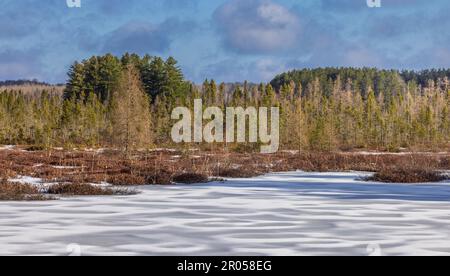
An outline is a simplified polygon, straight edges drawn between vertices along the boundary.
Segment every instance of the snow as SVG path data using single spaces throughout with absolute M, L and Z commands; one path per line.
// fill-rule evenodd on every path
M 388 155 L 395 155 L 399 156 L 412 155 L 449 155 L 450 153 L 448 152 L 388 152 L 368 151 L 358 151 L 356 152 L 351 152 L 351 154 L 360 155 L 366 155 L 370 156 L 371 155 L 375 156 Z
M 52 168 L 59 169 L 77 169 L 81 167 L 76 166 L 52 166 Z
M 0 146 L 0 150 L 12 150 L 16 147 L 13 145 L 7 145 L 3 146 Z
M 83 150 L 86 152 L 90 152 L 99 154 L 102 153 L 103 153 L 107 150 L 104 148 L 88 148 Z
M 0 254 L 56 255 L 66 255 L 75 248 L 82 255 L 296 255 L 450 255 L 450 182 L 430 184 L 395 184 L 369 183 L 359 180 L 369 174 L 359 172 L 337 173 L 316 173 L 291 172 L 272 174 L 250 179 L 234 179 L 223 182 L 194 185 L 138 187 L 143 193 L 134 196 L 96 197 L 74 197 L 48 202 L 0 202 Z
M 294 155 L 298 154 L 300 151 L 298 150 L 283 150 L 280 152 L 287 153 Z
M 8 181 L 13 183 L 26 184 L 37 186 L 39 191 L 44 193 L 48 191 L 49 188 L 53 185 L 58 184 L 56 183 L 48 183 L 44 182 L 44 180 L 40 178 L 37 178 L 29 176 L 18 176 L 17 178 L 9 179 Z M 1 207 L 1 203 L 0 205 Z M 1 211 L 0 213 L 1 215 Z
M 42 179 L 29 176 L 18 176 L 17 178 L 9 179 L 8 181 L 13 183 L 26 184 L 37 186 L 42 193 L 46 193 L 51 186 L 59 184 L 60 183 L 54 182 L 46 182 Z M 90 183 L 88 184 L 94 186 L 99 187 L 104 187 L 104 188 L 114 186 L 111 184 L 106 182 L 103 182 L 99 183 Z M 61 166 L 61 168 L 67 168 L 62 166 Z
M 177 150 L 176 149 L 166 148 L 156 148 L 149 151 L 152 152 L 177 152 Z
M 19 176 L 16 178 L 7 180 L 10 182 L 24 184 L 37 185 L 41 185 L 43 184 L 43 180 L 41 178 L 37 178 L 28 176 Z
M 50 166 L 55 169 L 59 169 L 63 170 L 64 169 L 78 169 L 81 167 L 77 166 Z M 36 168 L 42 167 L 45 165 L 41 163 L 39 164 L 37 164 L 32 167 Z

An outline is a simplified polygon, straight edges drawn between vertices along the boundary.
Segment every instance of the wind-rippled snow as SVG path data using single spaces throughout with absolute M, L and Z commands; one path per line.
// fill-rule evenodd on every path
M 66 250 L 78 245 L 81 255 L 370 255 L 450 255 L 450 183 L 420 184 L 391 184 L 369 183 L 358 180 L 364 173 L 315 173 L 294 172 L 273 174 L 250 179 L 236 179 L 225 182 L 186 186 L 159 186 L 139 187 L 142 193 L 134 196 L 118 197 L 77 197 L 45 202 L 0 202 L 0 254 L 55 255 L 69 254 Z

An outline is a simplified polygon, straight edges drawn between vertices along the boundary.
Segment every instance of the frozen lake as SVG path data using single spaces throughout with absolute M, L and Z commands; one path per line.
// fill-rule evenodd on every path
M 0 254 L 67 255 L 69 251 L 77 255 L 257 255 L 450 255 L 450 183 L 405 185 L 368 183 L 357 180 L 364 173 L 312 173 L 295 172 L 273 174 L 251 179 L 236 179 L 225 182 L 188 186 L 158 186 L 140 187 L 142 194 L 125 197 L 76 197 L 47 202 L 0 202 Z

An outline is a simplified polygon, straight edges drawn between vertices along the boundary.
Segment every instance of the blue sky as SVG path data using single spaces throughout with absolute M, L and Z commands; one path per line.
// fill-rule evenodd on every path
M 0 0 L 0 80 L 10 79 L 35 78 L 53 83 L 65 81 L 67 68 L 74 61 L 109 52 L 119 55 L 127 51 L 176 58 L 188 79 L 199 82 L 208 77 L 227 82 L 249 80 L 255 82 L 270 80 L 275 74 L 294 68 L 329 66 L 372 66 L 382 68 L 415 69 L 450 67 L 450 0 L 381 0 L 382 8 L 368 8 L 365 0 L 115 0 L 81 0 L 82 8 L 68 8 L 65 0 Z

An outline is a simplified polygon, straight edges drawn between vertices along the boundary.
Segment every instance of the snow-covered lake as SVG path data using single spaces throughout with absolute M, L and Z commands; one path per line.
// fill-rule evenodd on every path
M 408 185 L 367 183 L 357 180 L 364 173 L 310 173 L 294 172 L 273 174 L 251 179 L 236 179 L 225 182 L 188 186 L 158 186 L 140 187 L 142 194 L 125 197 L 86 197 L 66 198 L 59 201 L 22 203 L 0 202 L 0 254 L 65 255 L 70 251 L 75 254 L 94 255 L 308 255 L 450 255 L 450 183 Z

